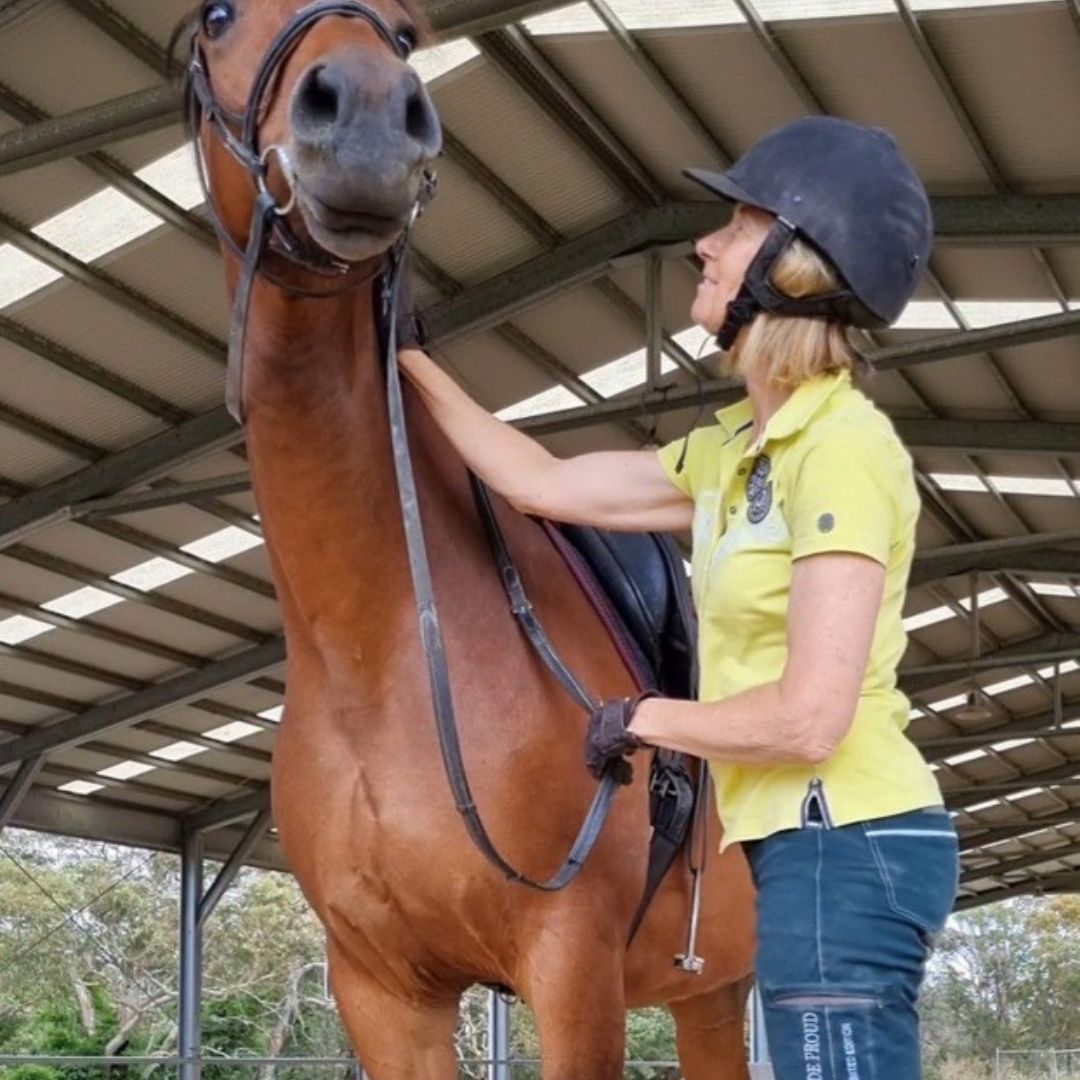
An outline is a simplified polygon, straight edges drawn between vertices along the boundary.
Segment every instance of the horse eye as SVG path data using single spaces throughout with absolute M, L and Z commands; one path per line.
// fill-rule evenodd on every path
M 414 52 L 418 44 L 417 32 L 411 28 L 406 28 L 397 32 L 396 36 L 396 40 L 404 56 L 408 57 Z
M 232 24 L 235 18 L 235 11 L 231 4 L 223 2 L 216 2 L 208 4 L 204 9 L 202 16 L 202 23 L 204 31 L 211 40 L 219 38 Z

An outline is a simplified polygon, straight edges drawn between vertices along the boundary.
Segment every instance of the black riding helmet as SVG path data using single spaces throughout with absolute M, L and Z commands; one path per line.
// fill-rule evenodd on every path
M 738 296 L 729 304 L 727 317 L 717 336 L 721 349 L 730 349 L 739 331 L 761 311 L 828 318 L 859 327 L 885 327 L 897 319 L 914 291 L 931 251 L 933 226 L 929 200 L 921 182 L 888 132 L 832 117 L 815 116 L 796 121 L 767 134 L 724 174 L 689 168 L 684 174 L 725 199 L 754 206 L 776 215 L 777 221 L 748 269 Z M 841 288 L 831 293 L 797 299 L 788 298 L 771 287 L 769 278 L 777 261 L 798 235 L 826 257 L 841 277 Z

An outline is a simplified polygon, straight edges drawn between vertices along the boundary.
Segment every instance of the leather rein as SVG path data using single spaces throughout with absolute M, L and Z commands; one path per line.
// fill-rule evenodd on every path
M 243 425 L 243 366 L 247 325 L 255 277 L 260 275 L 283 289 L 303 295 L 331 295 L 360 288 L 381 276 L 379 307 L 381 337 L 384 341 L 391 440 L 409 559 L 441 753 L 456 807 L 476 847 L 508 879 L 547 893 L 565 888 L 577 876 L 600 836 L 620 784 L 614 763 L 604 773 L 583 823 L 561 867 L 548 879 L 540 882 L 517 869 L 502 856 L 486 831 L 471 792 L 461 749 L 447 658 L 435 599 L 405 421 L 396 336 L 397 311 L 404 254 L 413 225 L 434 192 L 434 176 L 427 174 L 409 223 L 381 266 L 359 280 L 351 275 L 352 266 L 302 244 L 286 220 L 295 206 L 295 180 L 286 150 L 276 143 L 260 150 L 259 123 L 275 91 L 282 67 L 305 35 L 319 20 L 332 15 L 365 19 L 395 54 L 404 59 L 403 49 L 383 15 L 359 0 L 320 0 L 301 9 L 273 40 L 256 73 L 243 114 L 231 113 L 215 99 L 205 56 L 195 32 L 189 64 L 188 120 L 196 150 L 200 180 L 218 237 L 242 264 L 231 316 L 226 400 L 231 414 Z M 576 702 L 590 714 L 598 705 L 564 662 L 535 615 L 509 553 L 488 494 L 480 480 L 470 473 L 474 497 L 514 614 L 544 664 Z M 246 247 L 241 247 L 226 230 L 211 194 L 198 134 L 204 119 L 211 123 L 222 143 L 251 176 L 256 193 Z M 322 292 L 304 292 L 268 271 L 261 261 L 269 249 L 289 262 L 329 278 L 346 279 L 342 286 Z M 268 185 L 269 165 L 275 156 L 291 190 L 283 206 Z

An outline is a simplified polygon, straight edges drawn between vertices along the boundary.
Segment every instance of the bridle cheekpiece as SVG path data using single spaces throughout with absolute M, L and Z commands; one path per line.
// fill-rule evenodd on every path
M 324 18 L 336 16 L 364 19 L 401 60 L 408 60 L 409 51 L 381 13 L 360 0 L 317 0 L 298 11 L 273 40 L 256 71 L 242 114 L 234 113 L 221 104 L 214 94 L 207 60 L 197 32 L 192 34 L 188 74 L 188 121 L 195 150 L 198 175 L 215 230 L 224 245 L 242 262 L 230 322 L 227 386 L 227 404 L 232 415 L 243 425 L 242 378 L 246 331 L 255 277 L 260 275 L 290 293 L 313 296 L 332 296 L 367 284 L 388 268 L 381 265 L 363 277 L 324 291 L 297 287 L 262 264 L 267 250 L 315 274 L 339 280 L 347 276 L 354 266 L 302 241 L 287 221 L 297 202 L 295 173 L 286 148 L 277 143 L 260 147 L 260 124 L 276 91 L 282 68 L 309 31 Z M 251 177 L 255 192 L 246 247 L 240 245 L 225 227 L 211 193 L 207 168 L 199 137 L 202 122 L 209 121 L 224 147 Z M 426 172 L 407 224 L 388 257 L 391 270 L 398 264 L 412 226 L 434 193 L 434 174 Z M 290 192 L 282 204 L 269 185 L 270 165 L 275 159 Z

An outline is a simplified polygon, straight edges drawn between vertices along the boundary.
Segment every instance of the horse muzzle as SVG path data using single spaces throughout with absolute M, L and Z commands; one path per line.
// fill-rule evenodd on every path
M 288 151 L 299 209 L 308 233 L 317 245 L 339 259 L 353 263 L 385 251 L 405 228 L 419 196 L 424 170 L 441 150 L 442 134 L 437 114 L 417 73 L 404 63 L 386 61 L 358 50 L 313 64 L 298 81 L 290 103 Z

